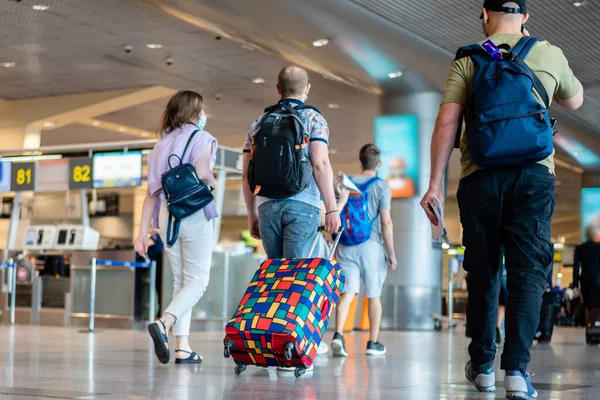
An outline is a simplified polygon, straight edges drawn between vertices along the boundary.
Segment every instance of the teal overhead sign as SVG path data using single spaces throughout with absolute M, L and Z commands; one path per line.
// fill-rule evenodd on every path
M 393 198 L 411 198 L 417 196 L 418 192 L 419 162 L 419 144 L 418 117 L 414 115 L 393 115 L 376 117 L 374 121 L 374 132 L 375 144 L 380 148 L 382 165 L 378 173 L 379 177 L 387 181 L 391 188 Z
M 582 238 L 585 239 L 585 231 L 587 227 L 594 224 L 600 227 L 600 188 L 588 188 L 582 189 L 581 200 L 581 218 Z M 597 241 L 600 241 L 600 238 L 596 238 Z

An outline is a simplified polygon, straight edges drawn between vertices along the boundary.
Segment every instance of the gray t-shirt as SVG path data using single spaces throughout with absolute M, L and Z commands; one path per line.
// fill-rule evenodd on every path
M 384 180 L 380 179 L 371 186 L 368 192 L 369 202 L 368 206 L 369 218 L 371 220 L 375 219 L 371 235 L 369 240 L 373 240 L 383 245 L 380 211 L 383 210 L 391 210 L 391 190 L 388 184 Z M 372 176 L 357 175 L 351 177 L 351 180 L 357 184 L 362 184 L 372 179 Z

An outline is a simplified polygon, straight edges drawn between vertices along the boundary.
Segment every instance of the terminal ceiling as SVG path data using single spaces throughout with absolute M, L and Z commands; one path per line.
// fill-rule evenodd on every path
M 480 38 L 479 0 L 401 2 L 393 0 L 253 0 L 249 1 L 229 0 L 25 0 L 20 2 L 5 0 L 0 3 L 0 61 L 16 61 L 17 67 L 0 69 L 0 98 L 12 99 L 160 85 L 176 89 L 194 88 L 206 96 L 211 128 L 226 145 L 239 147 L 239 136 L 259 111 L 276 99 L 274 81 L 277 71 L 289 61 L 311 68 L 314 87 L 310 101 L 324 110 L 332 126 L 332 139 L 341 160 L 354 155 L 357 146 L 371 136 L 372 118 L 378 111 L 377 92 L 392 91 L 440 90 L 443 86 L 448 66 L 456 47 Z M 549 0 L 542 6 L 532 1 L 530 30 L 562 47 L 586 87 L 586 106 L 574 116 L 562 118 L 565 135 L 574 137 L 590 150 L 600 154 L 598 135 L 600 124 L 600 53 L 585 51 L 585 41 L 579 40 L 582 32 L 591 40 L 600 38 L 600 4 L 588 1 L 584 7 L 574 8 L 569 1 Z M 151 132 L 156 129 L 164 99 L 103 116 L 98 119 Z M 75 124 L 43 133 L 43 144 L 55 144 L 76 141 L 90 142 L 131 138 L 123 134 Z M 385 73 L 392 68 L 402 70 L 405 76 L 391 81 Z M 310 44 L 318 38 L 329 38 L 329 46 L 317 49 Z M 47 11 L 34 11 L 31 6 L 40 3 L 50 6 Z M 135 46 L 132 54 L 125 54 L 122 47 L 125 43 Z M 149 43 L 161 43 L 162 49 L 150 50 L 144 46 Z M 251 82 L 259 76 L 267 81 L 259 85 Z M 173 56 L 174 65 L 168 67 L 164 60 Z M 328 109 L 327 104 L 339 104 L 340 109 Z M 345 140 L 335 141 L 336 133 Z
M 249 124 L 264 107 L 276 101 L 275 78 L 280 68 L 291 61 L 310 68 L 313 87 L 309 101 L 321 108 L 330 122 L 334 164 L 340 167 L 355 165 L 354 158 L 360 144 L 372 139 L 372 118 L 378 114 L 380 92 L 407 92 L 442 89 L 455 48 L 480 39 L 479 0 L 442 1 L 416 0 L 411 2 L 391 0 L 101 0 L 24 0 L 18 3 L 12 0 L 1 0 L 0 5 L 0 62 L 16 62 L 15 68 L 0 68 L 0 99 L 9 100 L 160 85 L 174 89 L 193 88 L 205 96 L 209 122 L 208 128 L 224 145 L 239 147 Z M 545 0 L 531 3 L 530 31 L 562 47 L 586 89 L 586 104 L 582 110 L 570 116 L 555 110 L 561 121 L 564 135 L 581 143 L 590 151 L 600 155 L 600 53 L 586 51 L 586 44 L 600 39 L 600 3 L 587 1 L 584 7 L 574 8 L 571 1 Z M 81 124 L 43 131 L 42 145 L 141 139 L 128 134 Z M 97 117 L 98 121 L 152 133 L 156 129 L 166 98 Z M 386 76 L 391 68 L 404 71 L 404 76 L 392 80 Z M 330 39 L 328 47 L 316 48 L 311 43 L 320 38 Z M 45 11 L 34 11 L 31 5 L 44 3 L 50 7 Z M 560 158 L 571 164 L 576 162 L 565 152 L 560 152 Z M 125 44 L 134 45 L 133 53 L 127 54 L 122 50 Z M 150 43 L 159 43 L 163 48 L 151 50 L 145 46 Z M 457 180 L 455 162 L 450 184 Z M 165 65 L 166 57 L 173 57 L 173 66 Z M 254 84 L 252 79 L 265 78 L 264 84 Z M 328 108 L 329 104 L 339 105 L 339 109 Z

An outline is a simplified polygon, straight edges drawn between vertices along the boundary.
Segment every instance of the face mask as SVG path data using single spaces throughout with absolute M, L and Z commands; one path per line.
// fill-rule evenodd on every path
M 196 124 L 199 130 L 204 130 L 205 127 L 207 122 L 207 118 L 206 114 L 202 113 L 200 116 L 199 120 Z
M 308 97 L 308 91 L 309 89 L 308 86 L 302 96 L 302 101 L 305 102 L 306 102 L 306 101 Z

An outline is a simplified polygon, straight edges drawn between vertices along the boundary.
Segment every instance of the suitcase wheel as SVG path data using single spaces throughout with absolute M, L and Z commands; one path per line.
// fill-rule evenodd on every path
M 435 321 L 434 319 L 434 327 L 435 331 L 441 331 L 443 327 L 441 321 L 436 319 Z
M 287 342 L 285 345 L 284 351 L 284 355 L 285 359 L 289 361 L 293 358 L 293 354 L 294 344 L 293 342 Z
M 296 368 L 294 372 L 294 376 L 297 378 L 299 378 L 303 375 L 305 374 L 306 370 L 305 368 Z
M 247 366 L 244 364 L 239 364 L 235 366 L 234 370 L 236 375 L 239 375 L 246 370 Z
M 223 354 L 225 358 L 229 358 L 233 349 L 233 341 L 229 340 L 224 343 L 224 350 Z

